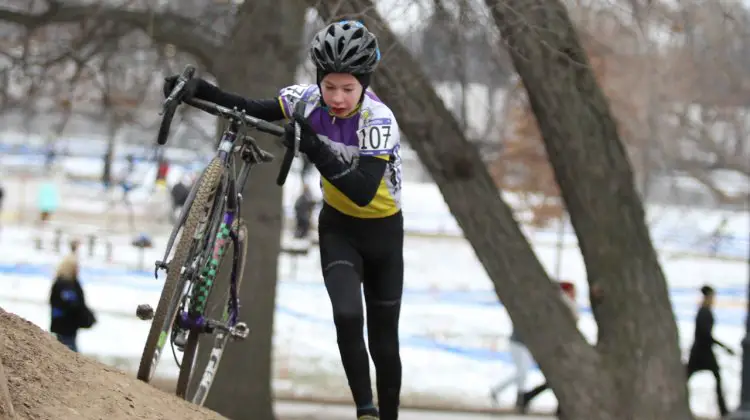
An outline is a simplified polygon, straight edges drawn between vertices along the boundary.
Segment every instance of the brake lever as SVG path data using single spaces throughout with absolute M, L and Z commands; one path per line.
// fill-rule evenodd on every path
M 176 83 L 169 95 L 163 103 L 163 107 L 159 114 L 163 116 L 170 104 L 179 98 L 178 97 L 182 95 L 183 90 L 186 85 L 193 77 L 196 69 L 193 66 L 187 65 L 181 74 L 178 78 Z

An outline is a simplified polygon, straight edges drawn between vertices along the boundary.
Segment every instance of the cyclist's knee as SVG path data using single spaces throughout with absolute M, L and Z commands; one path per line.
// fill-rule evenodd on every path
M 399 299 L 390 301 L 375 301 L 371 300 L 367 302 L 368 314 L 368 327 L 372 335 L 382 339 L 393 338 L 397 344 L 398 336 L 398 326 L 400 314 L 400 307 L 401 301 Z
M 401 303 L 401 299 L 396 299 L 392 300 L 367 300 L 368 315 L 383 323 L 395 322 L 397 323 L 400 315 Z
M 334 312 L 333 317 L 336 330 L 337 340 L 340 346 L 348 347 L 352 346 L 359 347 L 364 345 L 364 337 L 363 333 L 364 321 L 363 311 L 347 306 L 334 307 Z
M 354 328 L 362 328 L 364 323 L 364 317 L 362 309 L 350 304 L 342 303 L 333 307 L 333 315 L 334 321 L 337 327 Z

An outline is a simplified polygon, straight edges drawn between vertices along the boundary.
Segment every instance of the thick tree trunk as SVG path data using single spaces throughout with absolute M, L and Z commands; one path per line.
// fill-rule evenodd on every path
M 466 140 L 459 126 L 422 73 L 419 64 L 405 50 L 374 9 L 371 0 L 324 0 L 317 7 L 326 18 L 365 11 L 364 22 L 377 31 L 384 52 L 383 65 L 374 79 L 374 89 L 393 110 L 406 137 L 436 181 L 448 205 L 488 273 L 499 296 L 562 403 L 562 409 L 570 418 L 625 419 L 689 418 L 684 379 L 679 362 L 675 325 L 664 281 L 644 223 L 642 207 L 633 187 L 628 163 L 604 100 L 589 69 L 568 65 L 564 55 L 545 47 L 527 26 L 519 28 L 517 21 L 537 17 L 530 26 L 546 29 L 546 45 L 559 42 L 547 19 L 566 17 L 558 2 L 519 0 L 510 8 L 514 15 L 505 19 L 514 22 L 517 36 L 525 37 L 514 59 L 525 84 L 536 88 L 529 92 L 546 138 L 550 129 L 558 142 L 549 151 L 584 249 L 592 283 L 602 287 L 606 298 L 597 313 L 602 339 L 596 351 L 581 337 L 518 225 L 509 206 L 502 200 L 475 148 Z M 568 36 L 565 50 L 582 51 L 576 38 Z M 559 73 L 566 69 L 573 73 L 566 79 Z M 617 296 L 617 303 L 606 297 Z M 560 82 L 550 86 L 550 79 Z
M 248 254 L 240 293 L 241 305 L 241 319 L 249 324 L 250 334 L 246 340 L 233 342 L 228 345 L 214 384 L 206 402 L 206 406 L 233 420 L 273 420 L 272 362 L 273 336 L 278 257 L 280 252 L 283 214 L 281 189 L 275 182 L 283 150 L 276 142 L 276 138 L 251 132 L 262 147 L 278 157 L 273 163 L 256 166 L 252 171 L 243 193 L 242 216 L 248 224 Z M 251 98 L 273 98 L 282 87 L 294 83 L 294 75 L 298 62 L 305 10 L 294 0 L 255 0 L 246 2 L 242 5 L 231 39 L 215 68 L 217 79 L 223 89 L 239 93 Z M 199 369 L 205 362 L 205 354 L 210 348 L 210 341 L 201 343 Z M 223 294 L 216 293 L 212 297 L 223 298 Z
M 563 4 L 557 0 L 486 0 L 525 87 L 581 248 L 591 286 L 597 286 L 604 295 L 603 303 L 593 308 L 599 329 L 598 351 L 603 369 L 595 379 L 613 382 L 618 393 L 603 401 L 592 401 L 596 405 L 606 405 L 609 419 L 690 419 L 684 371 L 680 358 L 677 327 L 670 304 L 667 285 L 646 227 L 643 207 L 634 184 L 632 170 L 605 97 L 597 83 L 573 25 Z M 573 411 L 576 402 L 568 399 L 562 409 Z M 556 377 L 557 370 L 544 370 L 549 377 Z
M 603 369 L 597 379 L 614 383 L 618 393 L 605 400 L 592 402 L 608 411 L 608 419 L 690 419 L 684 370 L 681 364 L 676 322 L 670 304 L 667 286 L 646 226 L 643 207 L 635 187 L 632 170 L 605 97 L 597 83 L 574 27 L 563 4 L 556 0 L 486 0 L 525 87 L 581 248 L 591 286 L 597 286 L 604 296 L 603 303 L 595 307 L 594 313 L 599 329 L 598 351 Z M 563 410 L 573 410 L 575 400 L 564 404 Z M 555 369 L 544 372 L 551 377 L 558 375 Z

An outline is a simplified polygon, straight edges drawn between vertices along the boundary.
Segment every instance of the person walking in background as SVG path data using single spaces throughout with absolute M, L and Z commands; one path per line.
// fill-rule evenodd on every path
M 47 175 L 40 185 L 38 192 L 38 199 L 39 221 L 42 227 L 49 221 L 59 206 L 59 200 L 58 187 L 55 179 L 59 177 L 58 173 L 57 174 Z
M 187 201 L 194 182 L 192 174 L 186 174 L 179 179 L 170 189 L 171 204 L 170 219 L 173 224 L 178 222 L 183 207 Z
M 129 198 L 129 193 L 134 189 L 135 185 L 132 179 L 135 172 L 135 157 L 131 154 L 126 155 L 126 161 L 124 166 L 118 177 L 118 184 L 122 190 L 122 200 L 131 212 L 132 210 L 132 204 Z
M 45 153 L 44 168 L 44 173 L 49 174 L 53 169 L 53 165 L 54 165 L 57 154 L 53 146 L 49 145 Z
M 79 243 L 76 239 L 70 242 L 70 253 L 64 257 L 57 269 L 55 280 L 52 285 L 49 298 L 51 319 L 50 332 L 54 334 L 59 341 L 73 351 L 77 353 L 77 333 L 80 328 L 90 328 L 95 322 L 95 317 L 86 304 L 83 290 L 78 277 L 78 264 L 77 251 Z
M 575 286 L 572 282 L 564 281 L 559 282 L 561 290 L 561 296 L 563 300 L 569 308 L 576 322 L 578 321 L 579 317 L 576 304 L 576 293 Z M 518 404 L 520 412 L 525 412 L 533 399 L 549 388 L 549 384 L 545 381 L 543 384 L 538 386 L 530 391 L 526 392 L 522 395 L 520 404 Z M 557 415 L 562 416 L 559 407 L 557 410 Z
M 712 309 L 714 304 L 715 291 L 711 286 L 705 285 L 700 290 L 703 296 L 700 308 L 697 313 L 695 324 L 694 341 L 691 349 L 687 366 L 687 380 L 689 380 L 693 373 L 705 370 L 710 371 L 715 377 L 717 404 L 722 417 L 728 414 L 722 388 L 721 377 L 717 360 L 713 350 L 713 345 L 717 345 L 725 349 L 730 355 L 734 355 L 734 351 L 724 344 L 715 339 L 712 334 L 714 322 L 714 318 Z
M 300 171 L 300 180 L 302 184 L 305 184 L 307 175 L 309 175 L 314 167 L 314 165 L 307 156 L 303 154 L 301 158 L 302 162 L 302 167 Z
M 301 193 L 295 202 L 294 206 L 296 225 L 294 236 L 297 239 L 307 238 L 311 227 L 311 219 L 316 202 L 307 184 L 303 184 Z
M 103 164 L 102 171 L 102 184 L 106 192 L 110 190 L 109 189 L 112 183 L 112 158 L 113 158 L 111 150 L 108 149 L 102 157 Z
M 511 357 L 514 365 L 515 371 L 512 377 L 501 383 L 491 388 L 490 393 L 491 398 L 495 406 L 499 406 L 498 395 L 503 392 L 506 388 L 512 384 L 516 386 L 517 391 L 516 408 L 523 413 L 526 407 L 523 405 L 526 380 L 528 372 L 531 368 L 534 361 L 526 346 L 521 342 L 518 332 L 514 327 L 511 335 L 509 344 Z

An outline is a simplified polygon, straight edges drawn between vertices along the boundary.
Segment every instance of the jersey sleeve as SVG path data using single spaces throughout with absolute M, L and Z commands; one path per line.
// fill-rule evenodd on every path
M 362 156 L 388 156 L 392 154 L 394 149 L 400 145 L 400 132 L 395 118 L 389 109 L 384 109 L 376 113 L 370 118 L 365 118 L 363 123 L 357 134 L 359 141 L 359 154 Z
M 286 87 L 280 90 L 279 95 L 279 101 L 285 118 L 289 119 L 292 115 L 295 107 L 300 100 L 310 103 L 311 97 L 315 95 L 317 89 L 317 85 L 301 84 Z

